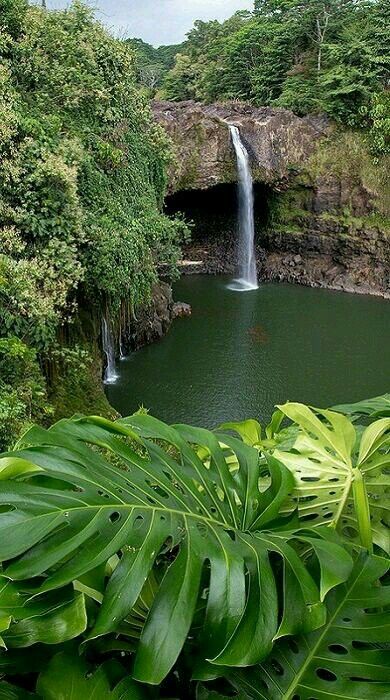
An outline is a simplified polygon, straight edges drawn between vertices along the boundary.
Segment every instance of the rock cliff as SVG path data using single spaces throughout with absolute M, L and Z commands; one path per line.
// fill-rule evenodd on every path
M 221 105 L 204 105 L 191 101 L 173 103 L 169 102 L 153 102 L 153 111 L 156 119 L 164 128 L 172 139 L 175 149 L 176 161 L 171 171 L 170 184 L 170 191 L 186 189 L 205 189 L 217 184 L 235 182 L 236 178 L 236 169 L 233 151 L 228 134 L 228 124 L 239 125 L 241 136 L 251 156 L 254 180 L 277 186 L 288 181 L 291 170 L 305 162 L 315 149 L 316 141 L 328 131 L 329 125 L 323 117 L 301 118 L 284 109 L 257 108 L 237 103 Z
M 156 102 L 152 105 L 155 117 L 172 139 L 176 158 L 170 174 L 170 192 L 209 190 L 216 186 L 237 181 L 235 157 L 228 133 L 228 124 L 237 125 L 251 158 L 253 178 L 267 191 L 267 220 L 257 227 L 257 237 L 263 274 L 271 278 L 390 296 L 390 200 L 388 162 L 376 163 L 369 153 L 362 134 L 350 131 L 341 131 L 322 116 L 301 118 L 284 109 L 258 108 L 241 104 L 205 105 L 189 101 L 180 103 Z M 218 231 L 210 232 L 211 270 L 224 269 L 230 272 L 232 255 L 222 255 L 216 260 L 215 251 L 226 252 L 229 241 L 217 241 Z M 230 226 L 224 222 L 225 236 L 233 237 L 234 223 Z M 198 260 L 195 232 L 191 256 Z M 191 271 L 203 269 L 192 264 Z M 204 239 L 200 249 L 205 250 Z M 225 268 L 221 257 L 226 259 Z

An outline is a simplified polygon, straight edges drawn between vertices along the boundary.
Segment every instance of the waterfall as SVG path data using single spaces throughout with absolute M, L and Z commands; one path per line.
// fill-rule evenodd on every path
M 119 356 L 120 360 L 122 360 L 126 359 L 126 355 L 123 348 L 122 339 L 121 334 L 119 337 Z
M 233 125 L 229 125 L 230 132 L 237 160 L 239 199 L 238 208 L 238 228 L 239 232 L 238 243 L 238 277 L 229 288 L 239 291 L 247 291 L 259 288 L 258 287 L 254 239 L 254 207 L 253 184 L 251 173 L 248 153 L 241 139 L 239 129 Z
M 104 376 L 104 382 L 108 384 L 114 383 L 118 377 L 115 365 L 115 350 L 113 340 L 113 338 L 108 319 L 103 316 L 102 319 L 102 341 L 103 351 L 106 357 L 106 366 Z

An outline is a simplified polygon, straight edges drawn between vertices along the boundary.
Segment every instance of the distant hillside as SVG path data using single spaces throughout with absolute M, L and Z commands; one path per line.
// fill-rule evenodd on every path
M 157 48 L 139 38 L 131 38 L 126 41 L 135 50 L 138 61 L 138 79 L 139 83 L 148 89 L 154 98 L 157 91 L 163 84 L 166 74 L 172 69 L 175 64 L 175 58 L 178 53 L 184 49 L 185 43 L 181 44 L 162 46 Z

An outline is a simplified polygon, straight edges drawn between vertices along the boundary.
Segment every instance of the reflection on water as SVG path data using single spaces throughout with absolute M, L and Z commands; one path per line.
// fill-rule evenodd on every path
M 259 325 L 257 325 L 248 329 L 248 332 L 253 341 L 262 344 L 268 342 L 268 336 L 263 326 Z
M 212 427 L 224 421 L 255 417 L 263 421 L 270 415 L 275 404 L 291 399 L 321 406 L 355 401 L 390 390 L 390 303 L 382 299 L 282 284 L 263 284 L 256 293 L 234 294 L 226 288 L 227 279 L 223 277 L 189 276 L 181 279 L 175 288 L 175 298 L 190 303 L 193 308 L 192 316 L 177 320 L 165 338 L 151 346 L 143 348 L 118 364 L 118 383 L 106 387 L 108 397 L 113 406 L 124 415 L 132 413 L 142 404 L 155 415 L 168 422 L 187 422 Z

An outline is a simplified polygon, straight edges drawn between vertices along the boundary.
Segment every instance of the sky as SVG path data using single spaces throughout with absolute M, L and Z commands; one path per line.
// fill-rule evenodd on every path
M 90 4 L 98 9 L 98 18 L 111 28 L 117 35 L 129 37 L 138 37 L 154 45 L 181 43 L 196 19 L 208 20 L 213 19 L 224 20 L 239 10 L 252 9 L 254 0 L 88 0 Z M 69 0 L 47 0 L 47 8 L 63 8 L 70 4 Z

